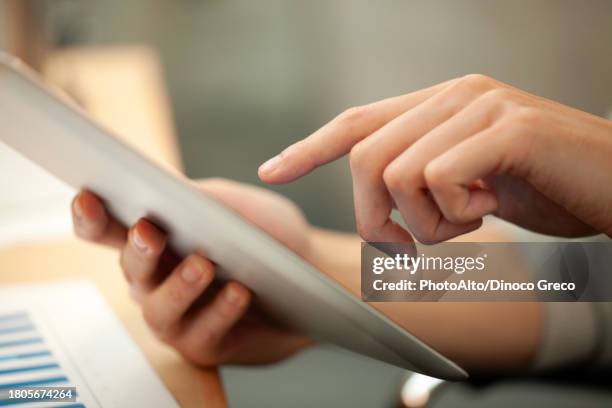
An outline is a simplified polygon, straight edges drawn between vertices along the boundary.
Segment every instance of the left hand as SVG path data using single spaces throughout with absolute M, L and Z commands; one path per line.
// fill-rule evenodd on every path
M 268 183 L 284 183 L 302 176 L 315 168 L 350 152 L 355 208 L 358 230 L 366 241 L 412 241 L 411 235 L 389 218 L 392 208 L 398 209 L 412 234 L 423 243 L 440 242 L 479 228 L 483 215 L 492 214 L 539 233 L 566 236 L 580 236 L 603 232 L 612 236 L 612 159 L 612 122 L 530 94 L 482 75 L 470 75 L 415 92 L 347 110 L 307 138 L 285 149 L 282 153 L 260 167 L 259 176 Z
M 272 363 L 290 355 L 313 342 L 309 338 L 276 326 L 250 306 L 251 292 L 239 282 L 230 282 L 218 288 L 212 286 L 216 266 L 199 254 L 192 254 L 184 259 L 179 258 L 167 244 L 167 235 L 147 219 L 141 219 L 128 229 L 122 225 L 107 212 L 102 199 L 89 192 L 81 192 L 73 202 L 74 229 L 77 235 L 86 240 L 121 249 L 120 263 L 134 299 L 141 305 L 145 320 L 156 336 L 176 349 L 190 361 L 205 366 L 213 366 L 224 363 L 245 364 Z M 302 257 L 312 260 L 311 229 L 297 206 L 282 196 L 256 187 L 220 179 L 208 179 L 197 183 L 198 187 L 261 228 Z

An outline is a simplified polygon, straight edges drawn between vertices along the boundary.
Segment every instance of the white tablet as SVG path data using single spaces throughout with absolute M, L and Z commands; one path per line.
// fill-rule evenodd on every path
M 456 380 L 468 377 L 465 371 L 356 297 L 264 232 L 209 196 L 196 189 L 182 177 L 169 173 L 118 140 L 79 109 L 56 95 L 37 78 L 35 73 L 11 56 L 0 54 L 0 140 L 76 189 L 87 189 L 104 198 L 110 212 L 125 224 L 130 225 L 143 216 L 151 217 L 169 232 L 172 246 L 182 254 L 203 250 L 219 267 L 218 274 L 223 278 L 242 282 L 254 292 L 256 301 L 268 314 L 279 322 L 316 338 L 400 367 L 437 377 Z M 12 177 L 9 173 L 0 177 Z

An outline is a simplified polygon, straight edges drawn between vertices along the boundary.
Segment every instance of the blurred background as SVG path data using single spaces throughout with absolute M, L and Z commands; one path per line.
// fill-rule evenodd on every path
M 483 73 L 532 92 L 598 115 L 609 115 L 612 110 L 612 1 L 594 0 L 584 3 L 568 0 L 470 1 L 314 0 L 306 2 L 279 0 L 129 0 L 41 0 L 19 1 L 21 13 L 6 12 L 18 1 L 0 0 L 0 47 L 19 54 L 31 64 L 40 66 L 49 50 L 88 47 L 146 46 L 158 56 L 168 94 L 184 169 L 190 177 L 224 177 L 257 184 L 256 167 L 292 142 L 302 138 L 348 107 L 407 92 L 468 73 Z M 231 406 L 347 406 L 393 406 L 405 375 L 401 370 L 321 346 L 275 366 L 246 368 L 226 367 L 221 372 Z M 340 160 L 289 186 L 274 187 L 298 203 L 312 223 L 334 229 L 354 231 L 350 177 L 346 160 Z M 116 89 L 116 98 L 122 98 L 122 89 Z

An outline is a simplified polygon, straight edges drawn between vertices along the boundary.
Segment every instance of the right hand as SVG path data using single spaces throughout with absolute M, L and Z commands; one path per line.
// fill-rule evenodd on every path
M 575 237 L 602 232 L 612 236 L 612 191 L 610 185 L 612 170 L 612 122 L 534 95 L 482 75 L 470 75 L 415 92 L 348 110 L 305 139 L 291 146 L 260 167 L 259 176 L 267 183 L 285 183 L 301 177 L 317 167 L 350 153 L 350 158 L 357 223 L 360 234 L 366 241 L 412 241 L 411 235 L 390 218 L 393 207 L 399 211 L 410 232 L 422 243 L 437 243 L 480 228 L 483 215 L 491 214 L 542 234 Z
M 230 282 L 219 288 L 212 286 L 215 267 L 211 261 L 198 254 L 192 254 L 181 260 L 167 245 L 167 236 L 147 219 L 138 220 L 129 230 L 112 217 L 106 210 L 101 199 L 90 192 L 83 191 L 73 200 L 72 210 L 75 233 L 84 239 L 121 250 L 120 263 L 133 298 L 141 305 L 145 320 L 156 336 L 176 349 L 190 361 L 203 366 L 214 366 L 225 363 L 244 364 L 270 363 L 283 359 L 311 343 L 310 339 L 276 326 L 250 307 L 251 292 L 239 282 Z M 283 197 L 262 189 L 224 180 L 200 181 L 199 187 L 263 229 L 300 255 L 306 258 L 310 256 L 310 229 L 298 208 Z

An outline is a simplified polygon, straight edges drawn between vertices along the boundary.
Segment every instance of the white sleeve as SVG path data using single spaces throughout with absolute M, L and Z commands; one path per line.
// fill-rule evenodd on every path
M 537 371 L 552 369 L 576 363 L 585 362 L 594 358 L 597 351 L 601 329 L 594 303 L 578 302 L 574 303 L 566 302 L 548 302 L 543 304 L 543 317 L 542 340 L 533 364 L 533 369 Z
M 544 304 L 542 342 L 534 362 L 534 370 L 544 370 L 577 363 L 599 365 L 612 365 L 612 302 L 582 302 L 570 303 L 551 302 Z M 603 249 L 584 245 L 589 265 L 583 265 L 595 273 L 612 273 L 610 266 L 612 262 L 612 245 L 607 246 Z

